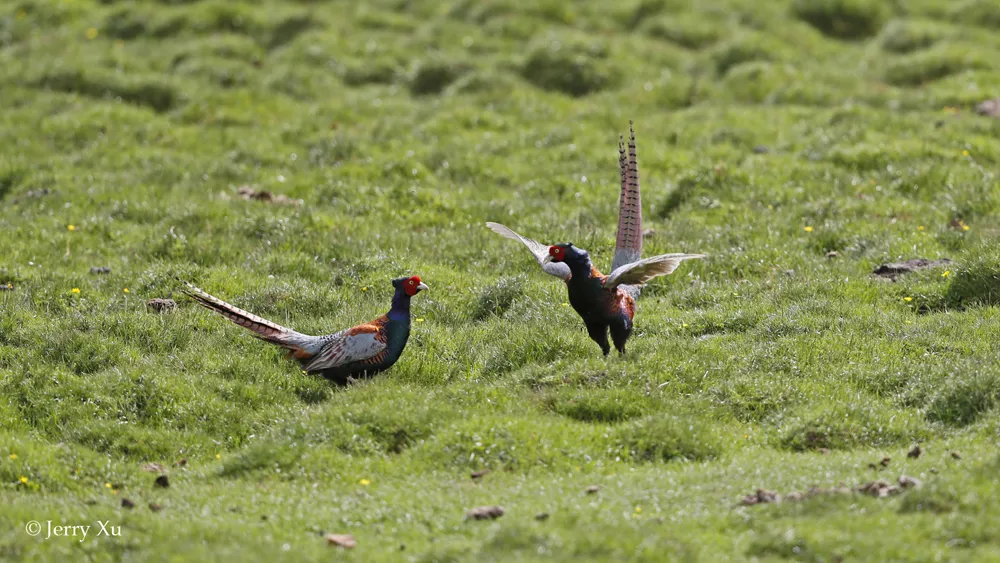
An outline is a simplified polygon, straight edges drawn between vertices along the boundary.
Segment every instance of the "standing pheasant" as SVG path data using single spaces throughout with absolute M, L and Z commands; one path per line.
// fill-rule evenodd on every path
M 641 259 L 642 242 L 641 205 L 634 132 L 630 121 L 630 134 L 627 158 L 624 140 L 620 138 L 619 153 L 621 188 L 616 246 L 610 275 L 604 275 L 593 266 L 587 251 L 576 247 L 571 243 L 562 243 L 549 246 L 522 236 L 505 226 L 494 222 L 485 223 L 488 227 L 501 236 L 521 242 L 529 249 L 546 273 L 562 279 L 566 282 L 570 304 L 583 319 L 591 339 L 598 343 L 604 355 L 608 355 L 610 351 L 608 336 L 609 331 L 615 347 L 621 354 L 625 354 L 625 344 L 632 332 L 637 298 L 643 285 L 654 277 L 670 274 L 685 260 L 705 257 L 701 254 L 667 254 Z
M 256 337 L 287 349 L 290 357 L 299 361 L 304 371 L 319 374 L 343 386 L 358 377 L 369 377 L 389 368 L 400 358 L 408 339 L 411 327 L 410 306 L 411 297 L 428 288 L 417 276 L 392 279 L 395 291 L 389 312 L 371 321 L 336 333 L 323 336 L 305 335 L 262 318 L 223 301 L 186 282 L 183 291 L 203 306 L 221 314 L 234 323 L 253 332 Z

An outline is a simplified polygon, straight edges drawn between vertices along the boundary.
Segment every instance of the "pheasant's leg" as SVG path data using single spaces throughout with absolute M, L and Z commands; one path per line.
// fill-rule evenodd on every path
M 625 345 L 632 332 L 632 326 L 631 322 L 615 322 L 610 325 L 610 334 L 615 347 L 621 355 L 625 355 Z
M 608 339 L 608 325 L 594 322 L 586 324 L 590 338 L 596 342 L 602 348 L 603 355 L 607 356 L 610 351 L 610 345 Z

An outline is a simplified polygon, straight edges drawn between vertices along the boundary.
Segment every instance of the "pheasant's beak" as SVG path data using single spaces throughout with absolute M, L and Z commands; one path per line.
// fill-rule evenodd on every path
M 553 256 L 551 255 L 546 255 L 543 259 L 541 263 L 544 267 L 544 265 L 549 263 L 553 261 Z
M 421 282 L 421 283 L 418 284 L 417 289 L 420 290 L 429 290 L 429 288 L 426 284 Z

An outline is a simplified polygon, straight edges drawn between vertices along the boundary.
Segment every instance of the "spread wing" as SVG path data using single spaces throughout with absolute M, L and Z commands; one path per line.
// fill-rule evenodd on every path
M 487 221 L 486 226 L 503 237 L 521 242 L 530 251 L 544 271 L 549 274 L 564 280 L 569 280 L 571 276 L 569 266 L 561 262 L 551 262 L 542 264 L 548 253 L 549 246 L 529 238 L 522 236 L 502 224 Z
M 702 258 L 706 255 L 698 254 L 684 254 L 676 253 L 656 256 L 623 265 L 610 273 L 604 283 L 604 287 L 611 288 L 621 285 L 642 285 L 655 277 L 672 273 L 683 260 Z
M 387 347 L 385 336 L 378 325 L 370 324 L 364 324 L 324 337 L 324 346 L 303 364 L 303 369 L 308 372 L 321 371 L 369 359 L 383 352 Z

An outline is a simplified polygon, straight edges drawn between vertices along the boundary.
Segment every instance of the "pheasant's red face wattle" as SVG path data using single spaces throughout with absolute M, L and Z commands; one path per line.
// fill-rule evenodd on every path
M 549 249 L 549 254 L 554 262 L 561 262 L 565 260 L 565 249 L 561 247 L 557 246 L 551 246 Z
M 421 284 L 421 280 L 418 276 L 414 276 L 404 281 L 404 289 L 407 295 L 411 297 L 415 295 L 422 289 Z

